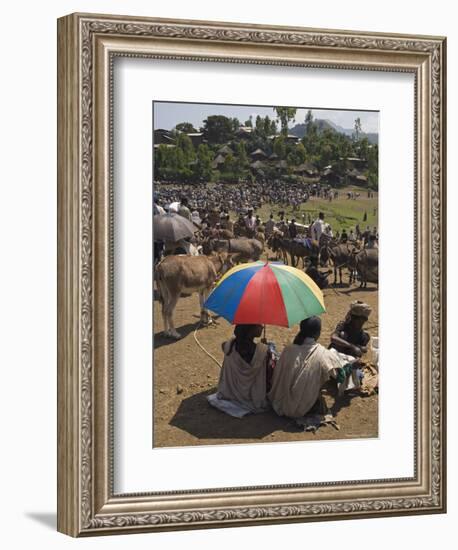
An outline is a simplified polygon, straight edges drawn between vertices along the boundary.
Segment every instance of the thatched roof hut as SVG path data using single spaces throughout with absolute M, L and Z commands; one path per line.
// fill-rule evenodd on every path
M 216 169 L 219 165 L 224 163 L 225 162 L 225 158 L 223 155 L 219 154 L 218 154 L 216 158 L 214 159 L 212 163 L 212 167 Z
M 225 145 L 218 150 L 218 155 L 222 155 L 225 156 L 229 155 L 233 155 L 233 151 L 232 150 L 228 145 Z
M 250 154 L 253 160 L 263 160 L 267 158 L 267 156 L 265 152 L 262 149 L 258 148 Z

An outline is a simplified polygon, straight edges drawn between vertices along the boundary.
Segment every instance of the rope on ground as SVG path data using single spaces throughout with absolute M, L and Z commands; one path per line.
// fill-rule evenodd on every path
M 337 290 L 334 286 L 330 286 L 327 288 L 329 288 L 338 296 L 342 296 L 343 294 Z
M 197 333 L 202 324 L 200 321 L 194 332 L 194 339 L 202 351 L 209 357 L 218 365 L 220 369 L 222 368 L 222 364 L 200 343 L 197 337 Z

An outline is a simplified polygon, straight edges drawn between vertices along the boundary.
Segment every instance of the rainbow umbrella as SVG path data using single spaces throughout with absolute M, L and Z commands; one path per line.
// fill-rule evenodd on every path
M 281 263 L 259 261 L 239 265 L 231 269 L 222 277 L 205 302 L 204 307 L 220 315 L 233 324 L 258 324 L 290 327 L 298 323 L 305 318 L 325 312 L 324 302 L 322 292 L 312 279 L 300 270 Z

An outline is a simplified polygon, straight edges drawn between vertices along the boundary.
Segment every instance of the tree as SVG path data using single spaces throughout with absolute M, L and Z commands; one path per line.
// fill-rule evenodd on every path
M 278 134 L 277 133 L 277 123 L 276 121 L 272 119 L 270 125 L 271 123 L 270 127 L 269 134 L 274 135 Z
M 255 125 L 255 129 L 256 135 L 257 135 L 262 138 L 263 136 L 264 138 L 264 122 L 260 115 L 259 114 L 256 118 Z
M 228 154 L 225 159 L 223 165 L 223 171 L 226 173 L 233 174 L 237 169 L 237 162 L 235 158 L 232 154 Z
M 204 122 L 204 138 L 208 140 L 211 143 L 218 143 L 216 144 L 226 143 L 232 139 L 234 135 L 234 131 L 232 119 L 222 115 L 211 115 Z
M 358 116 L 355 120 L 354 127 L 354 131 L 353 133 L 354 139 L 357 143 L 359 140 L 359 138 L 362 131 L 362 127 L 360 118 Z
M 358 154 L 359 158 L 366 160 L 368 160 L 370 145 L 368 140 L 366 136 L 359 141 L 359 147 Z
M 240 122 L 238 118 L 235 117 L 231 119 L 232 125 L 232 129 L 235 134 L 239 129 L 240 125 Z
M 308 110 L 305 118 L 306 134 L 309 134 L 312 130 L 312 126 L 314 126 L 314 124 L 313 115 L 311 110 Z
M 278 157 L 280 159 L 284 159 L 286 156 L 287 151 L 286 146 L 286 140 L 284 136 L 280 135 L 279 137 L 275 138 L 273 148 L 274 152 Z
M 271 131 L 272 127 L 272 122 L 269 116 L 267 114 L 266 117 L 264 119 L 264 125 L 263 132 L 265 137 L 267 137 L 272 133 L 276 133 Z
M 288 125 L 290 120 L 294 121 L 297 110 L 296 108 L 288 107 L 273 107 L 274 111 L 276 112 L 277 116 L 280 120 L 281 126 L 281 133 L 286 137 L 288 133 Z
M 240 177 L 248 166 L 248 158 L 244 142 L 242 141 L 237 144 L 236 151 L 237 156 L 236 159 L 236 172 Z
M 175 130 L 178 132 L 191 133 L 196 133 L 197 131 L 191 123 L 187 122 L 181 122 L 175 126 Z
M 252 115 L 250 115 L 249 119 L 245 121 L 244 125 L 248 127 L 253 127 L 252 120 Z
M 287 157 L 288 164 L 291 164 L 297 166 L 304 163 L 306 159 L 306 151 L 304 146 L 301 142 L 292 148 Z
M 370 188 L 376 190 L 378 189 L 378 145 L 374 145 L 368 149 L 367 162 L 368 160 L 368 168 L 367 172 L 368 182 Z
M 267 116 L 263 118 L 259 114 L 256 118 L 255 127 L 255 135 L 265 141 L 270 134 L 271 130 L 271 119 Z M 260 147 L 265 148 L 265 143 L 262 143 Z
M 176 143 L 178 148 L 182 150 L 184 156 L 184 160 L 186 164 L 188 164 L 195 159 L 195 154 L 194 147 L 192 141 L 188 135 L 184 133 L 180 133 L 177 137 Z
M 211 181 L 213 173 L 212 164 L 213 156 L 209 147 L 205 144 L 200 144 L 197 150 L 197 156 L 196 163 L 194 166 L 194 174 L 198 180 Z

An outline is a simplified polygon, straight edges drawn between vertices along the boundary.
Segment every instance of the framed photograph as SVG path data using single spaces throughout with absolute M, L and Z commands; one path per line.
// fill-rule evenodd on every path
M 72 13 L 58 21 L 58 530 L 71 537 L 446 512 L 445 358 L 445 82 L 446 38 L 232 23 Z

